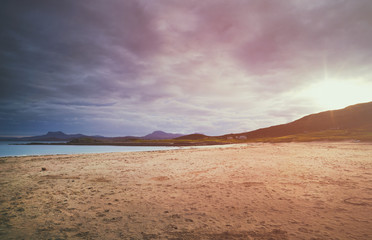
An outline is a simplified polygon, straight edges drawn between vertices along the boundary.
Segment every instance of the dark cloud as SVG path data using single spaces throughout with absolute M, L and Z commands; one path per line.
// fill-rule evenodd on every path
M 134 78 L 139 71 L 138 64 L 133 58 L 143 58 L 157 50 L 157 38 L 148 26 L 151 22 L 141 8 L 136 1 L 114 1 L 109 5 L 99 1 L 95 3 L 70 1 L 8 1 L 3 9 L 1 25 L 2 33 L 1 64 L 2 70 L 7 72 L 7 79 L 3 79 L 4 84 L 19 81 L 23 83 L 30 81 L 35 84 L 45 84 L 58 87 L 61 82 L 71 83 L 93 79 L 85 76 L 92 74 L 103 81 L 107 81 L 110 87 L 111 73 L 121 74 L 128 81 Z M 96 89 L 103 89 L 99 84 Z
M 50 130 L 116 135 L 127 134 L 143 134 L 156 129 L 179 132 L 204 132 L 208 134 L 218 134 L 248 130 L 289 121 L 322 108 L 314 104 L 313 97 L 296 95 L 326 77 L 349 82 L 357 81 L 367 86 L 372 82 L 371 65 L 372 51 L 369 45 L 372 40 L 372 4 L 367 0 L 349 1 L 345 0 L 307 1 L 242 0 L 180 1 L 167 0 L 155 1 L 116 0 L 104 1 L 4 0 L 0 9 L 0 135 L 38 133 Z

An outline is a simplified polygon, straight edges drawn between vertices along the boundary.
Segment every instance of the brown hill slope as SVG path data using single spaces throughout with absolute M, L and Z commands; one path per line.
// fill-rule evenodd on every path
M 249 132 L 236 134 L 229 134 L 220 137 L 239 137 L 243 136 L 248 139 L 274 137 L 278 137 L 290 135 L 321 131 L 335 129 L 343 129 L 347 130 L 358 129 L 372 130 L 372 102 L 353 105 L 339 110 L 327 111 L 309 115 L 295 121 L 285 124 L 268 127 Z
M 209 137 L 203 134 L 194 133 L 196 134 L 191 134 L 183 136 L 176 138 L 178 140 L 199 140 L 207 138 L 209 138 Z

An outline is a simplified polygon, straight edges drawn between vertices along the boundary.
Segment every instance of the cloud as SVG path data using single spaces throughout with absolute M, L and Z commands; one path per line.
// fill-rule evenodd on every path
M 336 80 L 351 81 L 357 76 L 359 82 L 371 82 L 371 52 L 372 32 L 370 28 L 372 5 L 368 0 L 350 1 L 343 0 L 311 1 L 238 0 L 230 1 L 215 0 L 207 1 L 118 1 L 34 1 L 30 2 L 4 0 L 0 12 L 0 118 L 2 122 L 0 134 L 25 133 L 59 130 L 97 134 L 144 134 L 156 129 L 178 132 L 201 132 L 213 135 L 249 130 L 290 121 L 315 111 L 324 110 L 310 98 L 299 97 L 294 93 L 302 91 L 315 82 L 323 81 L 327 71 L 327 76 Z

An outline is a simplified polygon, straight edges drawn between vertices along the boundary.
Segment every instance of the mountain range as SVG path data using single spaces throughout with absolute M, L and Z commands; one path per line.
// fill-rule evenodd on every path
M 249 141 L 250 140 L 259 140 L 271 138 L 282 138 L 287 141 L 294 140 L 298 140 L 300 135 L 305 141 L 313 139 L 315 140 L 324 139 L 328 139 L 337 140 L 361 138 L 368 140 L 372 140 L 372 102 L 368 102 L 349 106 L 343 109 L 326 111 L 314 114 L 311 114 L 289 123 L 258 129 L 253 131 L 212 137 L 199 134 L 186 135 L 176 139 L 183 140 L 201 140 L 216 139 Z M 288 136 L 287 139 L 283 137 Z
M 123 140 L 137 139 L 152 140 L 157 140 L 172 139 L 183 136 L 182 134 L 167 133 L 162 131 L 155 131 L 142 137 L 129 136 L 121 137 L 106 137 L 97 135 L 91 136 L 80 134 L 66 134 L 60 131 L 56 131 L 54 132 L 48 132 L 47 134 L 43 135 L 27 137 L 11 138 L 0 138 L 0 140 L 13 141 L 70 141 L 76 139 L 84 139 L 107 140 L 111 140 L 115 142 L 119 142 Z
M 327 111 L 322 112 L 305 116 L 299 119 L 289 123 L 269 127 L 243 133 L 223 135 L 225 137 L 244 137 L 248 139 L 275 137 L 281 137 L 290 135 L 301 134 L 330 130 L 359 130 L 372 131 L 372 102 L 368 102 L 349 106 L 343 109 Z
M 81 134 L 66 134 L 60 131 L 54 132 L 49 132 L 44 135 L 30 137 L 12 138 L 0 138 L 0 140 L 15 141 L 72 141 L 71 144 L 78 144 L 103 142 L 108 143 L 137 142 L 142 140 L 146 140 L 151 142 L 151 140 L 173 140 L 166 144 L 173 144 L 181 142 L 197 143 L 207 142 L 211 144 L 228 143 L 239 141 L 265 141 L 269 138 L 278 140 L 278 137 L 285 141 L 294 141 L 329 140 L 333 140 L 354 139 L 359 138 L 365 140 L 372 141 L 372 102 L 367 102 L 349 106 L 343 109 L 326 111 L 308 115 L 289 123 L 263 128 L 252 131 L 240 133 L 222 135 L 213 137 L 197 133 L 187 135 L 168 133 L 161 131 L 156 131 L 141 137 L 130 136 L 120 137 L 89 136 Z

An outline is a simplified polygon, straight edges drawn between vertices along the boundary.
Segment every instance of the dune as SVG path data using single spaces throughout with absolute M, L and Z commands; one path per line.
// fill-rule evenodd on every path
M 122 153 L 14 157 L 0 158 L 0 207 L 0 239 L 7 239 L 372 239 L 372 144 L 345 142 L 313 142 L 309 143 L 263 143 L 243 144 L 209 148 L 195 148 L 163 151 Z

